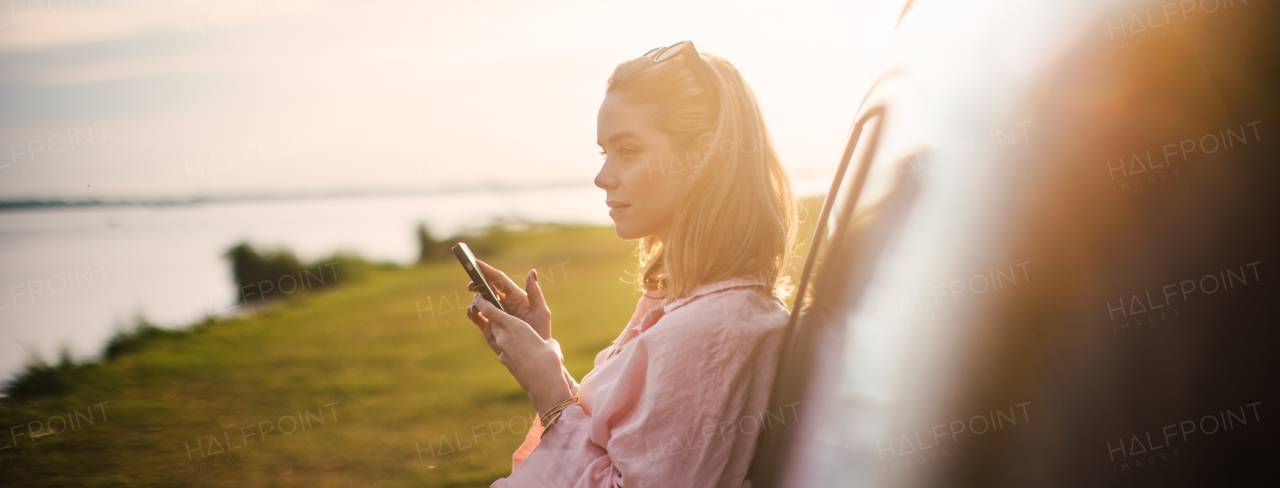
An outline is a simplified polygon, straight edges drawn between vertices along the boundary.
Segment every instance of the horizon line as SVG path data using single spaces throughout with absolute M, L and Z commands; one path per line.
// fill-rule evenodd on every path
M 182 198 L 133 199 L 129 198 L 103 199 L 96 198 L 75 200 L 30 198 L 24 199 L 0 200 L 0 211 L 44 207 L 83 206 L 124 206 L 131 205 L 144 206 L 189 205 L 204 203 L 213 203 L 251 201 L 270 201 L 393 196 L 438 195 L 484 191 L 499 192 L 505 193 L 523 191 L 574 187 L 591 185 L 590 181 L 560 181 L 537 184 L 521 185 L 488 184 L 427 188 L 361 189 L 335 189 L 315 191 L 271 193 L 253 193 L 210 195 L 200 195 Z

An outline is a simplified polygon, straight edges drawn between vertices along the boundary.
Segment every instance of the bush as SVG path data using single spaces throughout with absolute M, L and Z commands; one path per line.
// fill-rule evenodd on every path
M 426 223 L 420 223 L 417 229 L 417 234 L 420 251 L 417 263 L 425 263 L 440 260 L 451 254 L 451 245 L 443 241 L 437 241 L 432 237 Z
M 245 241 L 229 249 L 224 256 L 230 259 L 234 278 L 237 284 L 238 301 L 243 305 L 253 301 L 263 301 L 281 298 L 300 290 L 328 287 L 340 281 L 361 278 L 367 269 L 376 266 L 352 254 L 338 253 L 311 263 L 304 263 L 288 250 L 258 251 Z
M 469 247 L 478 258 L 486 259 L 502 253 L 509 247 L 513 234 L 509 227 L 527 227 L 528 224 L 520 221 L 498 220 L 486 226 L 463 231 L 445 239 L 437 241 L 431 235 L 425 224 L 420 224 L 417 231 L 420 250 L 419 263 L 453 259 L 452 248 L 456 243 L 462 241 L 467 243 Z
M 512 233 L 501 223 L 496 223 L 473 231 L 461 233 L 453 238 L 453 242 L 462 241 L 467 242 L 468 246 L 478 258 L 496 256 L 507 249 L 512 239 Z M 450 243 L 450 247 L 454 244 Z
M 104 348 L 103 357 L 108 361 L 113 361 L 124 355 L 138 352 L 149 342 L 165 338 L 176 338 L 185 336 L 187 332 L 165 329 L 153 325 L 144 318 L 135 319 L 136 324 L 132 331 L 121 330 L 111 337 Z
M 4 393 L 11 399 L 22 399 L 55 395 L 65 390 L 66 386 L 64 373 L 71 371 L 77 367 L 71 359 L 69 350 L 64 345 L 60 352 L 58 365 L 51 365 L 47 363 L 37 354 L 33 354 L 22 371 L 6 384 L 3 389 Z

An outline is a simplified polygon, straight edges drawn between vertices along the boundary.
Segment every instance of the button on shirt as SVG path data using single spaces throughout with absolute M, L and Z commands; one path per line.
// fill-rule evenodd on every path
M 570 389 L 580 397 L 579 403 L 565 409 L 556 425 L 542 437 L 541 423 L 537 421 L 513 457 L 513 474 L 491 484 L 495 488 L 530 487 L 742 487 L 760 431 L 776 421 L 777 413 L 765 418 L 788 314 L 784 301 L 771 295 L 761 279 L 742 277 L 704 284 L 662 307 L 662 295 L 651 291 L 641 297 L 630 322 L 613 344 L 596 355 L 594 369 Z

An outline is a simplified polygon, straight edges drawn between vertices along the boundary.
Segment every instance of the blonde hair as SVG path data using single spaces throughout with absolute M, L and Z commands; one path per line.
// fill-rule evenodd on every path
M 650 106 L 651 121 L 685 152 L 686 162 L 673 161 L 671 166 L 691 169 L 688 189 L 677 204 L 668 241 L 664 244 L 653 236 L 642 238 L 638 245 L 639 269 L 635 282 L 639 290 L 665 290 L 665 303 L 683 296 L 701 284 L 737 277 L 760 277 L 774 296 L 785 299 L 793 291 L 786 275 L 797 225 L 796 208 L 791 181 L 776 154 L 754 95 L 735 67 L 722 57 L 701 53 L 711 70 L 720 100 L 718 111 L 681 54 L 658 64 L 645 56 L 618 64 L 607 83 L 606 94 L 619 93 L 628 104 Z

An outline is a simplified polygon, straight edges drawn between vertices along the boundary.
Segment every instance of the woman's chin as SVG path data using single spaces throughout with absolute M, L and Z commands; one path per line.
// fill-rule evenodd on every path
M 620 239 L 625 240 L 633 240 L 641 238 L 642 236 L 637 235 L 635 231 L 628 226 L 622 223 L 615 221 L 615 232 Z

